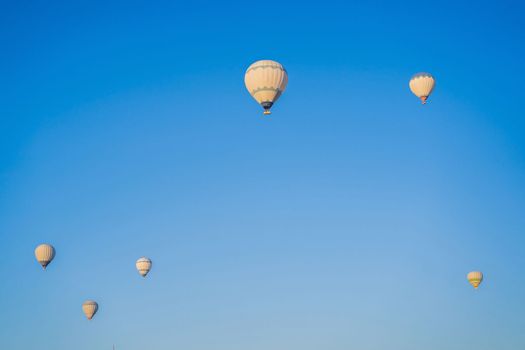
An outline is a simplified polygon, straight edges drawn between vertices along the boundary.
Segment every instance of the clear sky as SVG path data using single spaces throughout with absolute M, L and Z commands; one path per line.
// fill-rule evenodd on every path
M 4 257 L 0 269 L 0 349 L 102 350 L 106 349 L 151 350 L 515 350 L 525 348 L 525 136 L 522 89 L 525 57 L 523 15 L 525 7 L 521 1 L 437 1 L 397 2 L 213 2 L 62 1 L 4 2 L 0 14 L 0 246 Z M 276 59 L 288 69 L 289 85 L 268 119 L 244 88 L 244 70 L 257 59 Z M 409 77 L 419 71 L 431 72 L 438 82 L 428 105 L 422 106 L 408 88 Z M 45 241 L 56 246 L 56 258 L 44 273 L 33 257 L 34 248 Z M 148 278 L 140 278 L 133 262 L 145 254 L 155 262 Z M 80 310 L 84 299 L 98 300 L 100 308 L 93 321 L 87 321 Z M 466 281 L 466 272 L 479 269 L 485 273 L 485 281 L 477 292 Z

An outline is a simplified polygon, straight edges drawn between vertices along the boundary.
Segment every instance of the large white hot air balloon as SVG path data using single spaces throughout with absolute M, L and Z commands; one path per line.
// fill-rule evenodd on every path
M 421 100 L 422 104 L 426 104 L 427 100 L 429 96 L 432 92 L 434 88 L 435 84 L 435 79 L 431 74 L 422 72 L 423 73 L 418 73 L 414 75 L 411 79 L 409 83 L 410 90 Z
M 477 271 L 473 271 L 468 273 L 467 278 L 468 282 L 476 289 L 478 288 L 481 283 L 483 279 L 483 275 L 482 272 Z
M 55 251 L 54 247 L 49 244 L 40 244 L 35 250 L 35 256 L 38 262 L 42 265 L 43 269 L 46 269 L 47 265 L 52 261 L 55 256 Z
M 92 300 L 86 300 L 82 305 L 82 309 L 84 313 L 88 320 L 91 320 L 98 310 L 98 303 Z
M 136 262 L 136 267 L 139 273 L 142 277 L 146 277 L 150 270 L 152 265 L 152 261 L 149 258 L 145 257 L 140 257 Z
M 264 114 L 266 115 L 271 114 L 270 110 L 273 105 L 279 98 L 287 86 L 288 80 L 287 72 L 281 64 L 275 61 L 269 60 L 260 60 L 249 66 L 245 74 L 245 84 L 247 89 L 251 95 L 264 109 Z

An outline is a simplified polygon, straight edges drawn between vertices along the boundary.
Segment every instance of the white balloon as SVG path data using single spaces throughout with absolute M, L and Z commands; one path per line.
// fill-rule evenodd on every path
M 288 81 L 288 76 L 286 71 L 280 63 L 270 60 L 261 60 L 250 65 L 245 74 L 245 84 L 247 89 L 252 96 L 264 109 L 264 114 L 266 115 L 271 114 L 270 110 L 273 105 L 279 98 L 286 88 Z
M 136 267 L 139 273 L 142 277 L 146 277 L 146 276 L 149 272 L 152 266 L 152 262 L 149 258 L 145 257 L 140 257 L 136 262 Z

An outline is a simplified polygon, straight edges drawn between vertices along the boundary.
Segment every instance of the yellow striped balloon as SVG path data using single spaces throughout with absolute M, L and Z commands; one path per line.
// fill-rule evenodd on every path
M 421 100 L 422 104 L 426 104 L 427 100 L 429 96 L 432 92 L 434 88 L 435 84 L 435 79 L 431 74 L 422 72 L 424 73 L 418 73 L 414 75 L 411 79 L 409 83 L 410 90 Z
M 483 275 L 482 272 L 477 271 L 473 271 L 468 273 L 467 278 L 468 282 L 476 289 L 478 288 L 481 283 L 483 279 Z
M 35 250 L 35 256 L 37 260 L 43 268 L 45 270 L 48 264 L 52 261 L 55 256 L 55 250 L 53 246 L 49 244 L 40 244 Z
M 279 98 L 286 88 L 288 81 L 288 76 L 286 71 L 280 63 L 270 60 L 260 60 L 249 66 L 245 74 L 245 84 L 248 91 L 251 95 L 264 109 L 264 114 L 266 115 L 271 114 L 270 110 L 273 105 Z
M 139 273 L 142 277 L 146 277 L 150 270 L 152 265 L 152 261 L 149 258 L 145 257 L 140 257 L 136 262 L 136 267 Z
M 88 320 L 91 320 L 98 310 L 98 303 L 92 300 L 86 300 L 82 305 L 82 309 L 84 313 Z

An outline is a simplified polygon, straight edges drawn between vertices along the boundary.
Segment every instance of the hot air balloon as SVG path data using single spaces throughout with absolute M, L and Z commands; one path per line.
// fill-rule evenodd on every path
M 136 262 L 136 267 L 139 273 L 142 277 L 146 277 L 150 270 L 152 265 L 152 261 L 149 258 L 145 257 L 140 257 Z
M 434 88 L 435 84 L 435 79 L 431 74 L 427 73 L 416 73 L 411 79 L 409 83 L 410 90 L 421 100 L 422 104 L 426 104 L 428 97 L 432 92 Z
M 482 272 L 476 271 L 471 271 L 473 272 L 469 272 L 467 276 L 468 282 L 476 289 L 478 288 L 481 283 L 483 279 L 483 275 Z
M 264 114 L 267 115 L 271 114 L 270 110 L 273 105 L 279 98 L 287 86 L 288 80 L 287 72 L 280 63 L 270 60 L 260 60 L 249 66 L 245 74 L 245 84 L 247 89 L 251 95 L 264 109 Z
M 55 251 L 54 247 L 48 244 L 40 244 L 35 250 L 35 256 L 37 260 L 42 266 L 44 270 L 45 270 L 47 266 L 53 259 L 55 255 Z
M 86 300 L 82 305 L 82 309 L 88 320 L 91 320 L 96 313 L 98 309 L 98 305 L 97 302 L 90 300 Z

